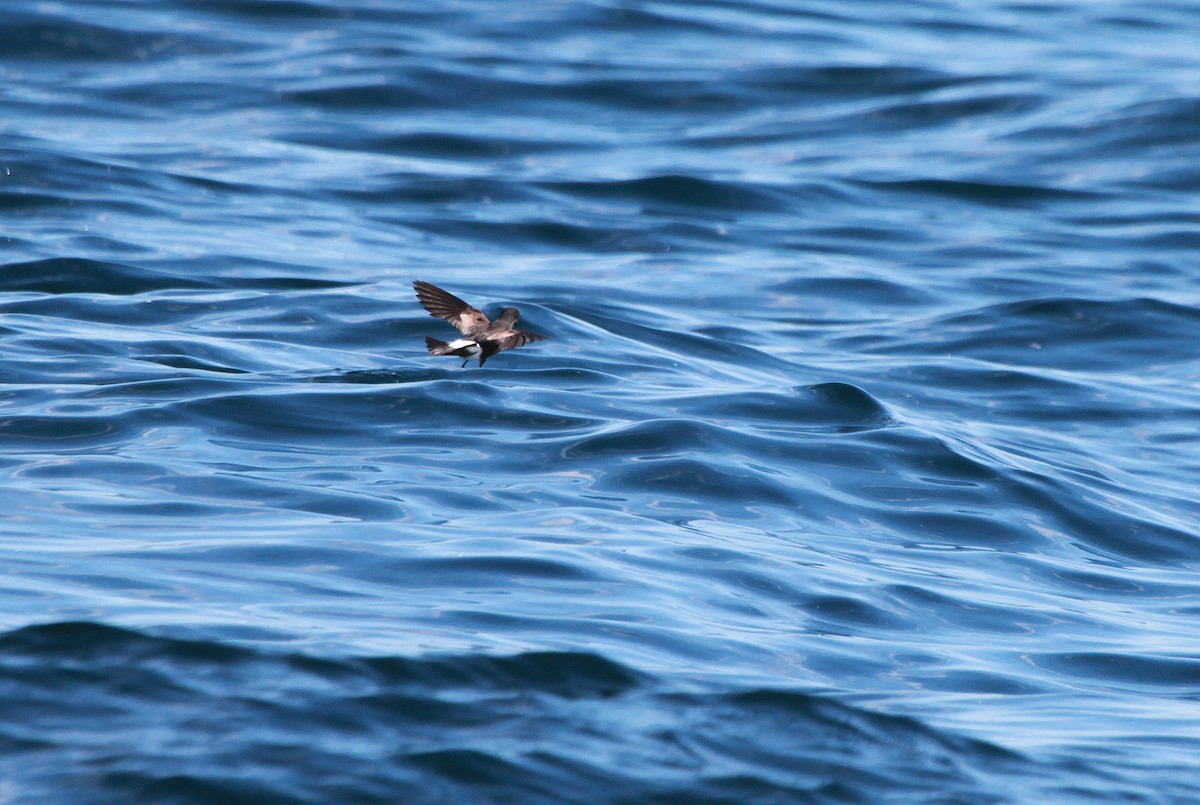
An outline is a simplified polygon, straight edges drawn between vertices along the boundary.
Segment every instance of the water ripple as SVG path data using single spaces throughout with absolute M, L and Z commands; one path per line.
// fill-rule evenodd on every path
M 13 0 L 3 29 L 0 280 L 0 466 L 3 590 L 0 679 L 11 712 L 0 732 L 0 799 L 115 801 L 909 802 L 1191 802 L 1195 789 L 1197 496 L 1196 115 L 1196 14 L 1183 4 L 841 4 L 731 3 L 395 6 L 369 0 L 90 0 L 69 4 Z M 412 280 L 433 281 L 490 313 L 510 304 L 544 341 L 494 356 L 483 370 L 428 356 L 422 339 L 454 334 L 413 299 Z

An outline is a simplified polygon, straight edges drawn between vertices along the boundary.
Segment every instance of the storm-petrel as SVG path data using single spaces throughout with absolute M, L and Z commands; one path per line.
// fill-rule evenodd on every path
M 464 359 L 463 368 L 473 358 L 478 358 L 480 367 L 493 355 L 502 350 L 511 349 L 549 337 L 512 328 L 519 316 L 517 308 L 504 308 L 495 322 L 491 322 L 486 315 L 455 296 L 427 282 L 413 281 L 419 302 L 434 317 L 443 318 L 460 331 L 464 337 L 448 342 L 427 336 L 425 341 L 431 355 L 453 355 Z

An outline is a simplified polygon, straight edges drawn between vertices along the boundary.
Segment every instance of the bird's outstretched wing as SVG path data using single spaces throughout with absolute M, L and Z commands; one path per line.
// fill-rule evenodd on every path
M 513 330 L 507 333 L 503 338 L 495 339 L 498 343 L 501 350 L 513 349 L 533 342 L 547 339 L 549 337 L 525 331 Z
M 413 281 L 418 299 L 424 308 L 434 317 L 442 318 L 458 329 L 467 338 L 477 338 L 487 331 L 490 322 L 487 316 L 457 297 L 429 283 L 421 281 Z

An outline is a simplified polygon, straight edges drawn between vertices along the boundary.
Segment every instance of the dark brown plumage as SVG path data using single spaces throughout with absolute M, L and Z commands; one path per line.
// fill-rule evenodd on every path
M 514 329 L 519 313 L 516 308 L 504 308 L 493 323 L 483 313 L 452 294 L 427 282 L 417 280 L 413 284 L 419 301 L 431 316 L 444 319 L 461 332 L 464 337 L 448 343 L 431 337 L 426 338 L 427 350 L 434 355 L 453 355 L 464 359 L 463 367 L 472 358 L 478 357 L 481 368 L 489 357 L 499 351 L 516 348 L 535 341 L 546 339 L 547 336 Z

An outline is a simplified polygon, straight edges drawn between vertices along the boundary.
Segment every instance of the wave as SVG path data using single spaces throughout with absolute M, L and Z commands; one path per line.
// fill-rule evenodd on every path
M 0 734 L 0 801 L 705 801 L 1190 802 L 1194 795 L 1196 538 L 1196 208 L 1194 14 L 1179 3 L 1018 5 L 721 3 L 412 6 L 353 0 L 175 0 L 70 4 L 12 0 L 3 32 L 5 139 L 0 151 L 0 338 L 0 552 L 9 625 L 62 620 L 0 635 L 0 687 L 12 712 Z M 411 280 L 431 280 L 492 313 L 509 304 L 547 341 L 495 356 L 483 370 L 429 357 L 422 338 L 453 333 L 412 298 Z
M 987 778 L 999 774 L 1028 791 L 1053 792 L 1063 769 L 978 740 L 930 728 L 915 718 L 887 715 L 814 693 L 765 689 L 684 692 L 600 656 L 582 652 L 531 652 L 508 656 L 377 657 L 343 658 L 257 651 L 206 640 L 168 639 L 89 622 L 63 622 L 23 628 L 0 636 L 0 683 L 12 708 L 3 730 L 6 778 L 27 796 L 79 791 L 84 800 L 192 801 L 219 796 L 293 802 L 430 800 L 432 796 L 531 802 L 732 801 L 883 799 L 936 792 L 949 802 L 993 797 Z M 1068 779 L 1076 793 L 1111 793 L 1110 782 L 1073 768 Z

